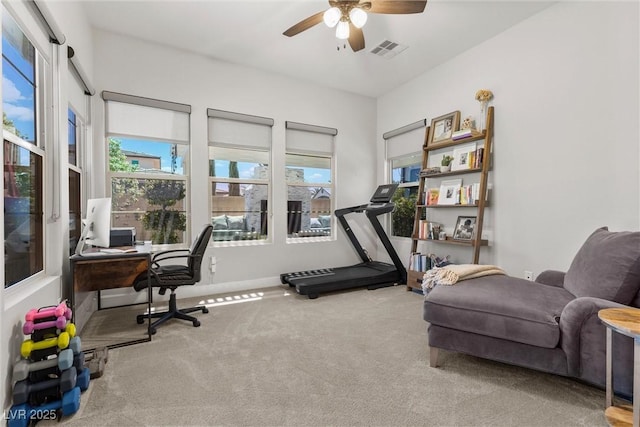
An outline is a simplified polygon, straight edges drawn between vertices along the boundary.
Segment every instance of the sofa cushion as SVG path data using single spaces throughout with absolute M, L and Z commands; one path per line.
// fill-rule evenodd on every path
M 219 215 L 221 216 L 216 216 L 212 217 L 212 223 L 214 230 L 226 230 L 230 227 L 228 227 L 227 216 L 225 215 Z
M 322 227 L 323 228 L 327 228 L 331 226 L 331 215 L 319 215 L 318 218 Z
M 424 310 L 424 319 L 431 324 L 546 348 L 556 348 L 560 335 L 558 320 L 564 306 L 575 297 L 562 288 L 545 285 L 526 280 L 503 275 L 492 275 L 458 282 L 451 286 L 438 285 L 425 297 Z
M 627 305 L 631 303 L 640 288 L 640 232 L 610 232 L 607 227 L 601 227 L 590 235 L 575 256 L 565 276 L 564 283 L 564 288 L 577 297 L 593 297 L 605 299 Z
M 241 230 L 239 231 L 245 230 L 244 216 L 243 215 L 239 215 L 237 216 L 227 216 L 228 225 L 230 230 Z

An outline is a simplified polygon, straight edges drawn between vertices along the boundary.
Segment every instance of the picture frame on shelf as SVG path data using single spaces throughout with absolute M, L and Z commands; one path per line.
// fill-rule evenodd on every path
M 451 138 L 453 133 L 459 129 L 460 121 L 460 111 L 455 111 L 433 119 L 431 120 L 431 130 L 428 143 L 428 146 Z
M 465 144 L 458 147 L 454 148 L 453 153 L 453 160 L 451 164 L 451 170 L 454 171 L 469 169 L 473 168 L 473 159 L 476 149 L 476 144 L 472 142 L 472 143 Z
M 473 216 L 458 216 L 456 224 L 452 238 L 455 240 L 471 240 L 474 235 L 477 217 Z
M 462 179 L 455 179 L 453 180 L 445 180 L 441 182 L 438 197 L 438 205 L 454 205 L 459 203 L 459 197 Z

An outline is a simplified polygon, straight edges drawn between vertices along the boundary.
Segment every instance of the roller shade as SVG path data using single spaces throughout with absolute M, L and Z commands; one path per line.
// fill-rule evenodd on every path
M 188 143 L 190 139 L 189 125 L 191 107 L 188 105 L 104 91 L 103 98 L 106 102 L 106 134 L 130 137 L 136 137 L 174 142 Z
M 321 154 L 332 154 L 334 151 L 334 136 L 337 135 L 337 129 L 319 126 L 305 124 L 287 121 L 286 124 L 286 148 L 288 152 L 316 153 Z
M 74 111 L 81 115 L 85 120 L 87 117 L 87 105 L 88 99 L 85 93 L 84 88 L 70 68 L 72 68 L 70 61 L 68 65 L 69 70 L 72 77 L 68 79 L 68 99 L 71 106 L 73 107 Z
M 229 146 L 268 150 L 271 148 L 273 119 L 269 118 L 225 111 L 212 109 L 207 109 L 208 121 L 208 142 L 217 146 L 221 146 L 225 145 Z
M 81 66 L 77 58 L 74 50 L 71 46 L 67 46 L 68 68 L 70 74 L 73 75 L 75 79 L 80 85 L 84 94 L 91 96 L 95 94 L 95 90 L 91 84 L 88 77 Z
M 390 159 L 421 151 L 424 143 L 426 122 L 426 119 L 425 119 L 402 127 L 384 134 L 383 137 L 386 141 L 386 158 Z

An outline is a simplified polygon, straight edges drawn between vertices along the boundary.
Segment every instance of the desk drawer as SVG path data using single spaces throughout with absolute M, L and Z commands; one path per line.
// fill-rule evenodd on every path
M 119 258 L 76 260 L 73 264 L 73 281 L 75 291 L 80 292 L 96 291 L 108 289 L 127 287 L 131 287 L 135 279 L 138 275 L 147 271 L 149 261 L 147 257 L 125 257 Z

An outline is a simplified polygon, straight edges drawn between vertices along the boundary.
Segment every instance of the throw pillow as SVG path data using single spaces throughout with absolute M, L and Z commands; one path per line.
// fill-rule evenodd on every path
M 331 215 L 319 215 L 319 217 L 318 218 L 322 226 L 322 228 L 329 228 L 331 223 Z
M 213 229 L 216 230 L 226 230 L 230 227 L 228 227 L 227 216 L 225 215 L 219 215 L 221 216 L 216 216 L 212 217 L 212 221 Z
M 610 232 L 607 227 L 601 227 L 589 236 L 574 258 L 565 276 L 563 287 L 577 297 L 587 296 L 605 299 L 627 305 L 631 303 L 640 288 L 640 232 Z
M 240 215 L 238 216 L 227 216 L 228 223 L 230 231 L 231 230 L 241 230 L 241 231 L 245 230 L 244 223 L 244 216 Z

